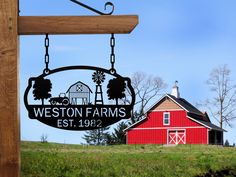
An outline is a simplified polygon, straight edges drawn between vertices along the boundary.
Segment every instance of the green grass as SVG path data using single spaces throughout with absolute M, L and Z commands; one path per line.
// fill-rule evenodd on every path
M 181 145 L 174 147 L 164 147 L 156 145 L 140 145 L 100 146 L 65 145 L 61 144 L 30 142 L 21 142 L 21 176 L 24 177 L 104 177 L 154 177 L 158 176 L 163 177 L 167 176 L 170 177 L 184 176 L 188 177 L 195 176 L 205 176 L 209 175 L 218 176 L 236 176 L 236 148 L 225 148 L 219 146 Z

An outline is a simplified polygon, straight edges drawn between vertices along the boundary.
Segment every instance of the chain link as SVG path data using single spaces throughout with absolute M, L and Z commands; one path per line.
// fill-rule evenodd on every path
M 112 74 L 116 73 L 116 71 L 114 67 L 115 61 L 115 51 L 114 53 L 115 45 L 115 38 L 113 33 L 112 32 L 110 40 L 111 52 L 110 56 L 111 70 L 110 70 Z
M 49 63 L 49 51 L 48 53 L 49 47 L 49 39 L 48 34 L 46 34 L 45 41 L 45 66 L 44 73 L 46 74 L 50 72 L 48 71 L 50 71 L 48 67 Z

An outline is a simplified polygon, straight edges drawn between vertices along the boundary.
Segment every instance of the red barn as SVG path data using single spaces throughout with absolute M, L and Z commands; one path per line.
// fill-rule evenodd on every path
M 223 144 L 223 134 L 224 130 L 217 126 L 211 123 L 207 113 L 203 113 L 187 101 L 179 96 L 179 90 L 176 84 L 173 88 L 172 93 L 164 95 L 158 102 L 147 111 L 145 118 L 139 121 L 125 129 L 127 138 L 127 144 Z

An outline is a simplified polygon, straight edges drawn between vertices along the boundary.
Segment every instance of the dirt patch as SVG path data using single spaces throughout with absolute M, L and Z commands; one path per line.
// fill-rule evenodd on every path
M 229 176 L 236 177 L 236 169 L 230 168 L 225 168 L 225 169 L 214 171 L 210 169 L 208 172 L 202 175 L 198 175 L 195 177 L 220 177 Z

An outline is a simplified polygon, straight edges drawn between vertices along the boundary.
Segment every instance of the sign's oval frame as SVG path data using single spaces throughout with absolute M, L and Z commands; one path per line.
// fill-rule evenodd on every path
M 131 81 L 129 77 L 123 77 L 115 72 L 103 68 L 92 66 L 74 65 L 76 66 L 70 66 L 62 67 L 47 71 L 37 77 L 33 77 L 29 78 L 28 85 L 24 93 L 24 103 L 29 113 L 29 117 L 32 119 L 30 115 L 30 110 L 32 111 L 28 102 L 28 96 L 29 92 L 32 87 L 32 82 L 36 79 L 40 77 L 46 77 L 53 74 L 60 72 L 72 70 L 88 70 L 101 71 L 105 73 L 113 76 L 117 78 L 121 78 L 126 81 L 127 81 L 127 86 L 131 94 L 131 103 L 128 105 L 123 105 L 128 111 L 128 116 L 130 117 L 122 118 L 117 117 L 115 118 L 113 117 L 99 118 L 99 120 L 101 119 L 102 121 L 102 126 L 100 127 L 90 127 L 92 126 L 86 127 L 87 126 L 81 127 L 61 127 L 56 126 L 55 119 L 35 118 L 39 121 L 50 126 L 61 129 L 72 130 L 90 130 L 105 127 L 113 124 L 121 120 L 122 119 L 127 119 L 131 117 L 131 112 L 134 106 L 135 102 L 135 93 L 133 88 L 131 84 Z M 92 105 L 91 108 L 99 107 L 99 105 Z M 95 117 L 96 121 L 99 117 Z

